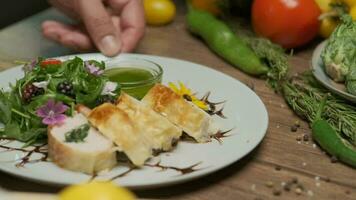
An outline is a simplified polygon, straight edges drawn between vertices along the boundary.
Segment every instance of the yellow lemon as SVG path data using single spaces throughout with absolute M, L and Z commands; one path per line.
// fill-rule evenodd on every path
M 110 182 L 91 182 L 89 183 L 71 186 L 63 190 L 59 195 L 59 200 L 119 200 L 135 200 L 135 197 L 131 192 L 124 188 L 119 187 Z
M 172 21 L 176 14 L 176 9 L 175 4 L 171 1 L 173 0 L 144 0 L 144 6 L 146 22 L 151 25 L 163 25 L 168 23 Z

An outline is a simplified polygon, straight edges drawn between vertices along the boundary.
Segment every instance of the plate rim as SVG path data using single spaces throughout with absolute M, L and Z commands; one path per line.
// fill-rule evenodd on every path
M 252 152 L 262 141 L 265 137 L 267 133 L 269 125 L 269 115 L 266 106 L 258 95 L 245 84 L 236 78 L 210 67 L 197 63 L 186 60 L 176 58 L 160 56 L 144 54 L 132 53 L 124 53 L 114 57 L 107 57 L 99 53 L 85 53 L 83 54 L 74 54 L 55 57 L 53 58 L 64 59 L 68 59 L 77 56 L 81 57 L 100 56 L 108 59 L 116 59 L 121 56 L 138 57 L 150 57 L 156 59 L 170 60 L 176 62 L 182 62 L 190 64 L 199 67 L 207 69 L 226 78 L 228 78 L 232 81 L 234 81 L 241 86 L 246 88 L 254 97 L 261 106 L 262 106 L 263 110 L 261 110 L 262 118 L 264 119 L 263 124 L 263 128 L 261 125 L 261 136 L 256 140 L 254 142 L 248 150 L 240 156 L 233 159 L 227 161 L 222 164 L 217 164 L 210 169 L 198 171 L 194 173 L 172 179 L 161 181 L 154 183 L 143 184 L 137 185 L 132 185 L 128 184 L 123 186 L 132 189 L 143 189 L 156 188 L 163 185 L 166 186 L 190 181 L 207 175 L 212 174 L 237 162 Z M 37 177 L 29 176 L 25 175 L 21 173 L 16 173 L 9 169 L 0 167 L 0 171 L 1 171 L 26 180 L 56 186 L 64 186 L 70 184 L 68 183 L 44 180 Z M 0 74 L 13 70 L 16 70 L 23 65 L 17 65 L 1 71 L 0 70 Z

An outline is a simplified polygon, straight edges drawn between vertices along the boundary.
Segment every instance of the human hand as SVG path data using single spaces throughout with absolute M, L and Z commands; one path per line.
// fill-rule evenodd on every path
M 73 25 L 64 24 L 60 22 L 49 20 L 42 23 L 42 32 L 44 36 L 61 44 L 79 51 L 88 51 L 94 49 L 95 47 L 101 51 L 104 55 L 113 56 L 121 52 L 129 52 L 134 49 L 144 34 L 145 26 L 144 12 L 142 2 L 142 0 L 49 0 L 52 5 L 60 10 L 67 15 L 79 21 L 79 24 Z

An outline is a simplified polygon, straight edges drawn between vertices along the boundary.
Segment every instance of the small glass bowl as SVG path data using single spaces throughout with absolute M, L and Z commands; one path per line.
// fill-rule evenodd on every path
M 138 99 L 142 99 L 151 88 L 157 83 L 161 83 L 163 74 L 163 70 L 160 65 L 152 61 L 144 59 L 138 58 L 125 58 L 123 59 L 115 60 L 106 62 L 107 69 L 105 70 L 104 74 L 108 76 L 110 80 L 114 82 L 118 82 L 121 86 L 122 91 Z M 124 77 L 120 78 L 121 80 L 116 79 L 121 73 L 123 76 L 127 76 L 126 78 Z M 137 77 L 131 77 L 136 73 Z M 138 81 L 138 79 L 144 77 L 144 79 Z

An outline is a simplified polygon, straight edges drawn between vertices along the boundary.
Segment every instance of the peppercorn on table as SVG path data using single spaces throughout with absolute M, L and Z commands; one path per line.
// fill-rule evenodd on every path
M 281 96 L 275 93 L 266 85 L 265 80 L 253 78 L 234 68 L 211 52 L 202 41 L 190 34 L 186 29 L 184 16 L 186 12 L 183 1 L 176 1 L 178 8 L 176 20 L 167 26 L 157 27 L 148 27 L 145 36 L 136 51 L 138 53 L 172 57 L 202 64 L 208 66 L 238 79 L 254 90 L 260 96 L 269 111 L 269 127 L 266 137 L 260 145 L 246 157 L 230 166 L 208 176 L 189 182 L 162 188 L 134 191 L 138 196 L 144 198 L 159 198 L 180 200 L 251 199 L 324 199 L 356 199 L 356 175 L 355 170 L 345 165 L 336 162 L 324 153 L 311 139 L 309 126 L 297 117 L 288 107 Z M 26 60 L 40 55 L 48 57 L 74 53 L 73 51 L 46 40 L 40 34 L 40 22 L 45 18 L 68 20 L 57 12 L 50 9 L 0 31 L 0 70 L 13 66 L 13 60 Z M 0 172 L 0 186 L 6 189 L 25 192 L 36 192 L 55 193 L 63 189 L 25 180 Z M 312 51 L 320 40 L 294 53 L 294 56 L 289 59 L 293 73 L 301 72 L 309 68 Z

